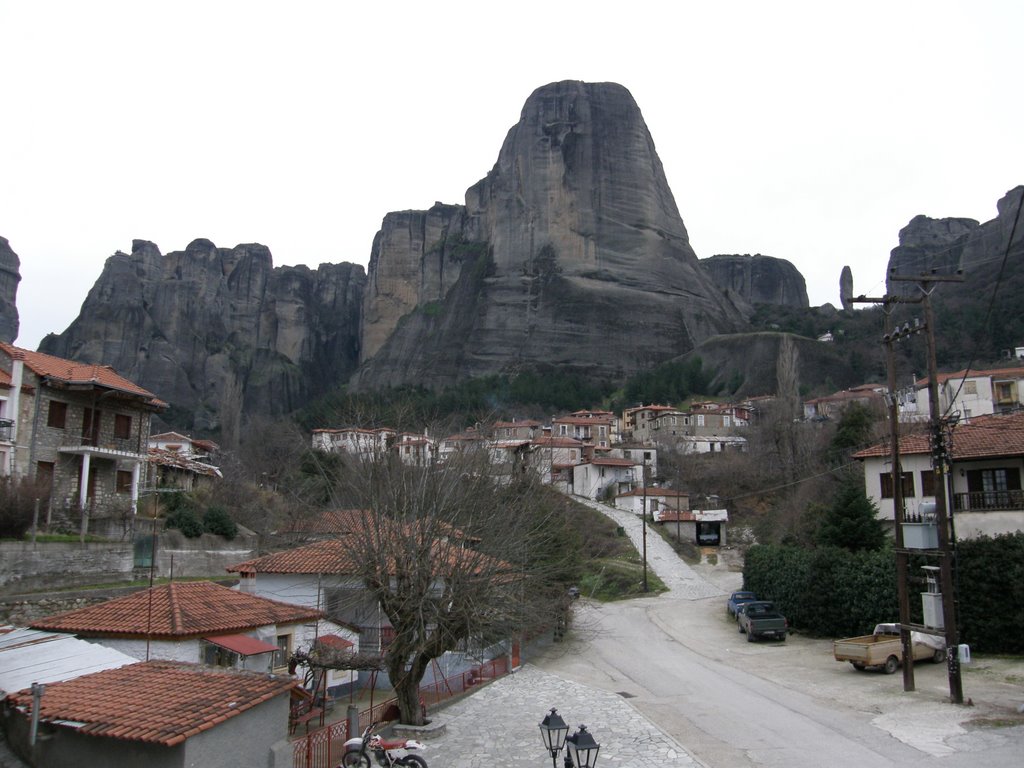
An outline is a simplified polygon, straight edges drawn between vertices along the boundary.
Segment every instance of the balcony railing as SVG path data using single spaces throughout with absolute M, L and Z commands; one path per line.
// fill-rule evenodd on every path
M 959 493 L 954 495 L 954 509 L 958 511 L 988 511 L 1011 510 L 1024 510 L 1024 490 L 1005 490 L 1003 491 L 989 491 L 966 493 Z
M 14 420 L 6 419 L 0 419 L 0 441 L 10 441 Z

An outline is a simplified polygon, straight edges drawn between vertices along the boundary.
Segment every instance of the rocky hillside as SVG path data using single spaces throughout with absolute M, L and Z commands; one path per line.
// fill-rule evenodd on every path
M 436 205 L 428 211 L 390 214 L 375 241 L 363 309 L 363 364 L 353 383 L 363 390 L 390 384 L 415 383 L 436 387 L 474 376 L 542 363 L 586 370 L 596 377 L 617 378 L 685 352 L 707 337 L 744 327 L 744 311 L 725 296 L 699 266 L 640 110 L 625 87 L 609 83 L 559 82 L 538 89 L 527 100 L 519 121 L 509 132 L 490 173 L 467 191 L 465 206 Z
M 0 341 L 12 343 L 18 335 L 19 325 L 19 317 L 16 302 L 17 289 L 20 281 L 20 261 L 18 256 L 11 248 L 7 239 L 0 236 Z
M 699 264 L 718 288 L 740 298 L 748 304 L 771 304 L 784 307 L 807 308 L 809 304 L 804 277 L 792 263 L 783 259 L 758 254 L 754 255 L 717 255 L 700 260 Z
M 284 414 L 349 377 L 358 363 L 359 305 L 365 283 L 363 268 L 352 264 L 322 265 L 315 271 L 305 267 L 273 267 L 270 251 L 261 244 L 219 248 L 207 240 L 194 240 L 184 251 L 162 254 L 155 244 L 136 239 L 130 254 L 119 252 L 109 258 L 100 277 L 88 295 L 79 316 L 64 333 L 45 337 L 39 350 L 72 359 L 102 361 L 172 404 L 168 420 L 181 427 L 206 432 L 218 430 L 227 445 L 235 439 L 242 414 Z

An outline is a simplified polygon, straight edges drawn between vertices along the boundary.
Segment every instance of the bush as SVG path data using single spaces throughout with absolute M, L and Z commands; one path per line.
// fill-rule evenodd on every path
M 1020 630 L 1021 606 L 1024 602 L 1024 533 L 1015 533 L 958 542 L 957 572 L 960 594 L 958 604 L 961 641 L 969 644 L 977 652 L 1024 654 L 1024 635 Z
M 238 526 L 231 518 L 223 507 L 215 505 L 208 508 L 203 517 L 203 528 L 209 533 L 222 536 L 230 540 L 235 538 L 238 533 Z
M 32 525 L 34 502 L 37 495 L 28 480 L 16 481 L 9 477 L 0 478 L 0 538 L 22 538 Z
M 191 509 L 181 508 L 167 516 L 165 524 L 168 529 L 178 529 L 186 538 L 198 538 L 204 531 L 203 525 Z
M 793 546 L 755 545 L 748 550 L 744 566 L 744 588 L 755 592 L 760 598 L 774 601 L 795 628 L 812 635 L 838 637 L 868 634 L 877 623 L 898 620 L 895 556 L 891 549 L 853 552 L 835 547 L 808 549 Z M 1024 599 L 1024 532 L 988 537 L 958 542 L 957 571 L 960 640 L 979 653 L 1024 653 L 1024 638 L 1019 631 L 1019 607 Z M 923 586 L 914 582 L 908 585 L 911 596 L 911 622 L 921 622 L 921 605 L 914 599 Z M 913 579 L 923 564 L 934 564 L 934 559 L 912 558 L 910 574 Z

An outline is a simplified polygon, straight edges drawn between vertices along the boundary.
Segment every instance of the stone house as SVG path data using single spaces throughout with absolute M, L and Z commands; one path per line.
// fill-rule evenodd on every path
M 48 516 L 63 516 L 87 527 L 89 518 L 129 519 L 136 507 L 147 459 L 151 414 L 165 410 L 168 405 L 151 393 L 119 375 L 108 366 L 80 363 L 0 343 L 0 410 L 3 426 L 0 442 L 0 474 L 36 480 L 47 495 Z

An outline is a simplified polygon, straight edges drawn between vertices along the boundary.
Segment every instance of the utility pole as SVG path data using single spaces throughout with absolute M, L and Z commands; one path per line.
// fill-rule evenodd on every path
M 927 343 L 928 381 L 935 500 L 938 525 L 938 554 L 942 595 L 943 623 L 946 646 L 948 681 L 951 701 L 956 704 L 963 704 L 963 692 L 958 647 L 953 572 L 955 543 L 950 536 L 950 516 L 946 491 L 949 452 L 946 442 L 946 431 L 940 411 L 934 321 L 930 297 L 937 284 L 943 282 L 963 282 L 963 276 L 930 274 L 913 276 L 889 274 L 892 282 L 915 282 L 921 292 Z
M 905 518 L 905 505 L 899 447 L 899 411 L 896 390 L 896 374 L 894 344 L 902 338 L 902 334 L 893 328 L 892 313 L 897 303 L 918 303 L 917 299 L 909 300 L 887 294 L 879 298 L 868 298 L 863 295 L 855 299 L 850 299 L 850 303 L 882 304 L 885 321 L 883 342 L 886 346 L 888 402 L 890 439 L 891 480 L 894 510 L 894 533 L 895 541 L 897 592 L 901 645 L 903 686 L 906 693 L 916 690 L 911 631 L 909 627 L 910 622 L 909 577 L 909 554 L 904 546 L 903 525 Z
M 642 508 L 642 547 L 643 569 L 643 592 L 648 593 L 647 553 L 647 528 L 646 524 L 647 516 L 647 460 L 644 456 L 642 463 L 643 501 Z

